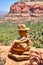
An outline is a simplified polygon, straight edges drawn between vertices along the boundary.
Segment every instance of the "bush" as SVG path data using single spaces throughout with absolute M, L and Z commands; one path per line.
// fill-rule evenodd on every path
M 0 42 L 4 43 L 3 42 L 6 44 L 4 45 L 10 45 L 10 44 L 13 40 L 17 39 L 18 35 L 17 29 L 18 25 L 18 23 L 13 23 L 15 22 L 11 23 L 13 22 L 8 22 L 4 23 L 0 23 Z M 30 38 L 33 42 L 34 43 L 33 46 L 36 47 L 43 48 L 43 22 L 39 23 L 30 24 L 32 23 L 28 22 L 27 22 L 23 24 L 27 25 L 26 26 L 30 28 L 29 35 L 30 33 Z

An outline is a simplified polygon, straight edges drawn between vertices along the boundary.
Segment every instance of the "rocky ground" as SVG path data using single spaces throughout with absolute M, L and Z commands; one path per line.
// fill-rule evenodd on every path
M 41 48 L 39 49 L 38 47 L 37 49 L 33 47 L 30 49 L 31 54 L 32 53 L 30 58 L 28 59 L 30 60 L 22 61 L 17 61 L 13 59 L 8 58 L 9 51 L 11 47 L 12 46 L 0 46 L 1 51 L 3 51 L 2 56 L 2 57 L 6 58 L 6 62 L 5 65 L 38 65 L 38 63 L 41 63 L 39 65 L 43 65 L 43 49 Z M 39 52 L 40 52 L 40 53 L 39 54 Z M 41 60 L 41 61 L 40 62 L 40 60 Z

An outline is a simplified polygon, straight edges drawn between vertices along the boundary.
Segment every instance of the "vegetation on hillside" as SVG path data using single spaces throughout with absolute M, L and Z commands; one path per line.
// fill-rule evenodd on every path
M 10 45 L 13 40 L 17 39 L 18 35 L 17 29 L 18 23 L 10 22 L 6 22 L 4 23 L 0 23 L 0 43 L 5 43 L 5 45 Z M 30 38 L 33 42 L 33 46 L 36 47 L 43 48 L 43 23 L 41 22 L 36 23 L 32 24 L 29 22 L 27 22 L 23 24 L 27 24 L 25 25 L 30 28 L 29 35 L 30 33 Z

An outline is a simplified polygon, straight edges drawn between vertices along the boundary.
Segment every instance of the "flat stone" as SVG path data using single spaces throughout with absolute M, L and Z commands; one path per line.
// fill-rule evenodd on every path
M 9 55 L 9 57 L 18 61 L 22 61 L 27 60 L 29 59 L 30 55 L 23 55 L 13 54 L 9 53 L 8 57 Z

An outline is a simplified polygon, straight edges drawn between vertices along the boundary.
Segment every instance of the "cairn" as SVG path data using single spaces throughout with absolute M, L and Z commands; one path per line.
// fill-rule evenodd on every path
M 27 27 L 23 24 L 19 24 L 18 27 L 18 31 L 19 35 L 18 39 L 13 41 L 12 44 L 10 51 L 8 56 L 19 61 L 24 60 L 25 60 L 29 59 L 30 55 L 30 52 L 29 51 L 31 47 L 32 43 L 32 42 L 29 38 L 28 30 L 31 30 L 29 28 L 25 28 Z

